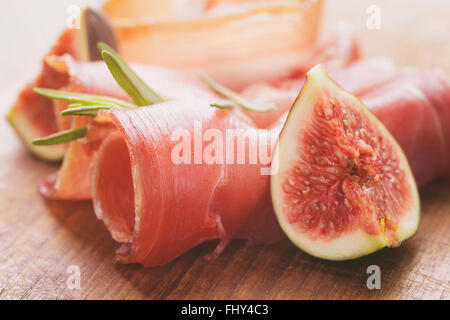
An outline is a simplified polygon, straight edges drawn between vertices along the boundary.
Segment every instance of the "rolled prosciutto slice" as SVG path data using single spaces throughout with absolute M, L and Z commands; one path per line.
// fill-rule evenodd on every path
M 209 1 L 177 1 L 173 0 L 159 1 L 154 0 L 146 1 L 134 0 L 130 1 L 111 1 L 103 6 L 103 10 L 110 19 L 119 41 L 121 52 L 127 61 L 134 62 L 156 64 L 191 73 L 203 70 L 223 85 L 238 90 L 257 81 L 274 82 L 289 75 L 308 62 L 309 57 L 303 53 L 314 45 L 320 20 L 322 0 L 269 0 L 231 1 L 227 0 Z
M 149 107 L 131 110 L 117 110 L 102 113 L 96 121 L 110 121 L 115 128 L 102 144 L 93 164 L 92 187 L 94 206 L 97 217 L 103 220 L 115 240 L 123 244 L 117 253 L 117 260 L 126 263 L 139 262 L 148 267 L 163 265 L 202 242 L 213 239 L 221 240 L 214 254 L 219 254 L 229 240 L 236 238 L 243 238 L 266 243 L 279 240 L 282 236 L 271 207 L 267 171 L 270 165 L 271 150 L 281 127 L 270 130 L 258 129 L 244 116 L 237 116 L 233 111 L 211 108 L 208 100 L 197 99 L 168 102 Z
M 42 61 L 41 71 L 26 87 L 22 89 L 7 116 L 8 120 L 29 149 L 40 158 L 49 161 L 58 161 L 62 159 L 66 149 L 64 145 L 35 147 L 31 142 L 33 139 L 55 133 L 58 129 L 50 100 L 34 95 L 32 88 L 39 87 L 57 89 L 62 87 L 67 83 L 66 74 L 58 72 L 46 62 L 48 57 L 69 54 L 77 60 L 86 61 L 101 59 L 96 47 L 97 41 L 103 41 L 114 47 L 118 46 L 127 61 L 160 65 L 196 74 L 201 68 L 221 82 L 233 88 L 240 88 L 258 79 L 275 80 L 286 76 L 292 69 L 296 68 L 302 51 L 314 44 L 316 37 L 321 9 L 321 1 L 300 0 L 278 1 L 182 1 L 119 1 L 106 1 L 102 8 L 108 19 L 90 9 L 81 9 L 80 28 L 68 28 L 63 31 Z M 109 24 L 112 20 L 114 27 L 114 32 Z M 114 34 L 119 38 L 117 43 Z
M 390 58 L 384 57 L 378 57 L 353 61 L 350 65 L 336 67 L 337 62 L 342 60 L 337 56 L 325 61 L 325 67 L 331 77 L 345 89 L 355 95 L 360 96 L 366 92 L 378 86 L 383 84 L 395 76 L 399 72 Z M 275 110 L 269 112 L 261 113 L 245 110 L 245 112 L 255 123 L 259 128 L 266 128 L 276 121 L 285 113 L 290 109 L 304 83 L 305 79 L 304 74 L 299 77 L 282 81 L 278 85 L 273 85 L 266 83 L 257 83 L 245 88 L 242 92 L 243 95 L 255 101 L 262 103 L 273 103 L 275 106 Z
M 90 199 L 91 195 L 89 175 L 89 166 L 95 150 L 85 147 L 81 141 L 73 141 L 67 145 L 62 165 L 59 171 L 48 178 L 40 185 L 40 192 L 47 197 L 57 199 Z M 77 62 L 68 55 L 60 57 L 51 57 L 47 59 L 48 68 L 51 68 L 64 79 L 56 88 L 68 91 L 102 95 L 126 100 L 130 100 L 126 94 L 116 83 L 103 62 Z M 165 99 L 197 98 L 201 97 L 218 100 L 217 96 L 212 93 L 206 86 L 196 78 L 161 67 L 149 65 L 141 65 L 133 64 L 133 68 L 146 83 L 153 88 Z M 52 112 L 51 118 L 58 130 L 62 130 L 85 125 L 91 122 L 92 117 L 63 117 L 59 115 L 61 110 L 67 107 L 68 102 L 55 101 L 52 107 L 51 100 L 47 99 L 50 104 L 49 108 Z
M 442 72 L 433 69 L 421 70 L 408 69 L 402 71 L 393 79 L 361 96 L 361 99 L 377 117 L 381 120 L 403 149 L 409 161 L 418 185 L 421 186 L 439 177 L 448 176 L 450 172 L 450 85 L 448 80 Z

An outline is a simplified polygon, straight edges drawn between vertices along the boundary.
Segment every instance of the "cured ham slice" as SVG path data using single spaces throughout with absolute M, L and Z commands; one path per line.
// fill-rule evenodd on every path
M 387 57 L 376 57 L 372 58 L 368 58 L 356 61 L 344 68 L 340 68 L 336 70 L 330 70 L 329 75 L 346 90 L 357 96 L 360 96 L 369 91 L 385 83 L 393 78 L 398 74 L 398 70 L 391 59 Z
M 302 51 L 313 44 L 316 37 L 322 1 L 297 0 L 285 1 L 181 1 L 169 1 L 111 0 L 102 7 L 104 11 L 114 23 L 115 31 L 119 37 L 119 47 L 128 61 L 156 64 L 195 73 L 200 69 L 207 71 L 213 78 L 233 88 L 240 88 L 259 79 L 274 80 L 287 75 L 299 62 L 299 56 Z M 35 138 L 55 133 L 58 127 L 50 100 L 35 95 L 31 89 L 38 87 L 57 89 L 67 84 L 66 74 L 57 72 L 47 61 L 48 57 L 69 54 L 76 60 L 83 61 L 99 59 L 100 55 L 95 48 L 97 41 L 105 41 L 114 47 L 115 40 L 108 22 L 90 9 L 82 9 L 82 29 L 65 29 L 44 58 L 39 75 L 22 90 L 7 116 L 8 120 L 31 151 L 40 158 L 51 161 L 61 160 L 67 148 L 63 145 L 36 147 L 30 143 Z M 155 16 L 164 19 L 156 21 Z
M 334 71 L 349 65 L 361 58 L 359 43 L 358 39 L 355 33 L 354 27 L 350 24 L 346 22 L 341 22 L 335 26 L 335 31 L 328 41 L 311 47 L 302 53 L 301 63 L 298 64 L 297 67 L 290 76 L 292 78 L 305 75 L 311 68 L 318 64 L 326 65 L 328 72 Z
M 110 19 L 119 41 L 122 55 L 127 61 L 154 64 L 194 73 L 201 69 L 223 85 L 238 90 L 257 81 L 274 82 L 293 73 L 310 56 L 303 58 L 303 51 L 313 46 L 316 39 L 322 4 L 322 1 L 299 0 L 283 1 L 186 1 L 184 6 L 178 1 L 145 1 L 135 0 L 130 3 L 126 1 L 112 1 L 104 5 L 103 10 Z
M 397 76 L 383 85 L 361 96 L 362 100 L 370 109 L 385 125 L 403 149 L 409 161 L 418 185 L 423 185 L 441 176 L 448 176 L 450 168 L 450 84 L 444 75 L 437 70 L 404 70 Z
M 245 116 L 236 116 L 232 111 L 210 108 L 209 102 L 196 99 L 162 103 L 152 107 L 132 110 L 117 110 L 103 113 L 100 119 L 104 117 L 112 121 L 117 130 L 110 134 L 101 146 L 93 166 L 92 185 L 94 206 L 97 216 L 104 221 L 114 238 L 123 244 L 117 255 L 118 260 L 126 263 L 141 262 L 145 267 L 163 265 L 202 242 L 213 239 L 222 239 L 216 254 L 233 238 L 250 238 L 256 241 L 276 241 L 282 237 L 271 208 L 267 175 L 260 175 L 264 164 L 257 159 L 252 163 L 239 164 L 239 159 L 249 153 L 251 146 L 258 145 L 268 154 L 266 167 L 270 162 L 271 141 L 267 130 L 255 129 Z M 223 151 L 221 155 L 208 156 L 207 146 L 213 142 L 222 144 L 215 152 Z M 234 164 L 230 163 L 230 152 L 234 153 Z M 181 142 L 185 148 L 182 153 L 177 147 Z M 203 155 L 196 154 L 203 151 Z
M 91 199 L 91 194 L 89 176 L 89 166 L 94 151 L 84 147 L 81 141 L 73 141 L 68 145 L 61 169 L 42 183 L 39 191 L 48 198 L 61 199 Z M 77 62 L 67 55 L 62 57 L 53 57 L 46 62 L 61 75 L 65 77 L 64 85 L 57 88 L 69 91 L 96 94 L 127 100 L 129 99 L 125 92 L 118 86 L 103 62 Z M 195 78 L 165 68 L 149 65 L 132 65 L 133 68 L 147 84 L 154 88 L 164 99 L 179 99 L 188 97 L 195 98 L 202 97 L 212 99 L 216 96 L 201 82 Z M 59 116 L 60 111 L 68 106 L 66 102 L 55 101 L 54 112 L 51 105 L 49 106 L 52 111 L 52 118 L 58 131 L 91 123 L 92 117 L 65 117 Z
M 327 61 L 325 61 L 325 66 L 331 77 L 345 89 L 355 95 L 359 96 L 391 79 L 398 73 L 397 69 L 391 59 L 386 57 L 381 57 L 359 60 L 345 67 L 336 68 L 336 59 L 329 56 Z M 242 92 L 243 95 L 255 101 L 262 103 L 271 103 L 275 104 L 275 110 L 270 112 L 261 113 L 245 110 L 246 114 L 251 117 L 257 126 L 263 128 L 267 128 L 282 115 L 290 109 L 304 82 L 304 76 L 292 79 L 287 79 L 281 82 L 276 86 L 265 83 L 257 83 L 245 88 Z M 330 65 L 326 62 L 330 62 Z

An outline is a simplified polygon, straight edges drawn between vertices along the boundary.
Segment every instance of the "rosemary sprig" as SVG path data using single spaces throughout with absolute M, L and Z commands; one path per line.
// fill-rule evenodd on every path
M 97 47 L 101 52 L 103 58 L 115 80 L 133 100 L 137 106 L 148 106 L 157 103 L 163 102 L 163 99 L 142 80 L 131 68 L 116 51 L 104 43 L 100 42 Z
M 74 102 L 78 104 L 78 106 L 85 105 L 97 105 L 110 106 L 112 105 L 129 109 L 135 108 L 136 106 L 132 104 L 122 100 L 114 98 L 102 96 L 87 94 L 77 93 L 59 90 L 48 89 L 40 88 L 34 88 L 34 92 L 39 95 L 49 98 L 57 100 L 62 100 Z
M 125 61 L 110 47 L 103 43 L 99 43 L 98 46 L 104 60 L 117 83 L 123 88 L 136 104 L 135 105 L 119 99 L 109 97 L 56 90 L 40 88 L 34 88 L 35 93 L 48 98 L 73 102 L 68 108 L 62 111 L 61 115 L 66 116 L 70 115 L 91 116 L 95 116 L 99 110 L 121 108 L 131 109 L 137 106 L 146 106 L 164 101 L 161 97 L 144 83 L 142 79 L 138 77 Z M 34 139 L 31 144 L 40 146 L 45 145 L 51 145 L 69 142 L 84 137 L 87 133 L 87 126 L 77 128 L 63 131 L 45 137 Z
M 83 126 L 78 128 L 61 131 L 51 135 L 45 137 L 32 140 L 33 145 L 41 146 L 45 146 L 59 144 L 69 142 L 86 136 L 87 132 L 87 126 Z
M 117 109 L 119 107 L 112 105 L 108 106 L 104 105 L 83 105 L 79 106 L 76 106 L 70 107 L 62 111 L 61 114 L 63 116 L 73 116 L 77 115 L 84 116 L 96 116 L 99 110 Z
M 261 112 L 267 112 L 275 109 L 275 106 L 272 104 L 264 104 L 256 103 L 251 101 L 239 94 L 219 84 L 212 79 L 204 73 L 200 73 L 200 79 L 204 82 L 212 89 L 223 96 L 231 100 L 239 105 L 244 108 L 252 111 Z M 215 104 L 211 106 L 216 106 Z

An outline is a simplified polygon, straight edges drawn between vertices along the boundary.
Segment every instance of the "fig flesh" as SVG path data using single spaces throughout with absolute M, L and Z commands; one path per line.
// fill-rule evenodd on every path
M 415 233 L 419 225 L 420 207 L 417 187 L 408 162 L 401 148 L 381 122 L 357 99 L 331 80 L 319 64 L 308 72 L 306 81 L 292 109 L 282 130 L 272 158 L 271 192 L 274 209 L 282 229 L 295 245 L 314 256 L 331 260 L 348 260 L 368 254 L 387 246 L 395 247 Z

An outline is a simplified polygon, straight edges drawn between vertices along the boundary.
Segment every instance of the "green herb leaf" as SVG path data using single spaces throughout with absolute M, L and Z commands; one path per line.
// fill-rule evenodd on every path
M 124 90 L 136 104 L 138 106 L 146 106 L 162 102 L 164 101 L 158 94 L 149 87 L 147 85 L 113 49 L 104 43 L 100 42 L 97 47 L 101 52 L 103 58 L 115 80 Z
M 83 126 L 75 129 L 65 130 L 45 137 L 34 139 L 32 142 L 33 145 L 41 146 L 44 145 L 52 145 L 64 143 L 72 141 L 86 136 L 87 132 L 87 126 Z
M 80 103 L 74 103 L 70 104 L 67 108 L 75 108 L 83 106 L 86 106 L 86 104 Z
M 39 95 L 49 98 L 59 100 L 64 100 L 82 104 L 85 105 L 115 105 L 121 107 L 130 109 L 136 107 L 135 105 L 119 99 L 109 97 L 87 94 L 77 93 L 59 90 L 48 89 L 40 88 L 34 88 L 34 92 Z
M 213 103 L 209 105 L 212 107 L 213 107 L 221 109 L 233 109 L 235 106 L 231 104 L 223 104 L 217 103 Z
M 62 111 L 61 114 L 63 116 L 75 115 L 88 116 L 96 116 L 99 110 L 117 109 L 119 107 L 113 105 L 109 106 L 101 105 L 84 105 L 80 106 L 74 107 L 69 107 L 69 108 Z
M 229 100 L 220 100 L 220 101 L 210 104 L 211 107 L 215 107 L 221 109 L 232 109 L 236 107 L 236 104 L 233 102 Z
M 256 103 L 251 101 L 239 94 L 217 83 L 212 79 L 204 73 L 200 73 L 200 78 L 212 89 L 223 96 L 229 99 L 238 104 L 242 107 L 246 109 L 258 112 L 265 112 L 270 111 L 275 109 L 275 106 L 272 104 L 262 104 Z

